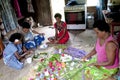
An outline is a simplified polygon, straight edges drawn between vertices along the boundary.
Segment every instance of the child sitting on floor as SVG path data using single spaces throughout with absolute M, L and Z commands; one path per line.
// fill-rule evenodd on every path
M 24 32 L 22 32 L 24 36 L 25 47 L 28 49 L 31 49 L 36 47 L 39 46 L 44 39 L 44 33 L 40 33 L 34 30 L 30 29 L 30 24 L 27 22 L 22 22 L 24 23 L 20 26 L 22 26 L 22 31 Z M 35 37 L 34 35 L 35 33 Z
M 30 53 L 30 52 L 25 50 L 25 48 L 23 49 L 22 43 L 23 39 L 23 35 L 19 33 L 15 33 L 10 36 L 8 45 L 6 46 L 3 52 L 3 59 L 5 64 L 10 67 L 18 70 L 23 68 L 23 62 L 20 61 L 26 56 L 24 55 L 26 55 Z

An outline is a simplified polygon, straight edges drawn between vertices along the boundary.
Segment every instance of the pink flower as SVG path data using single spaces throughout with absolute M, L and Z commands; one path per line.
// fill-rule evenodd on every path
M 34 78 L 30 78 L 29 80 L 34 80 Z

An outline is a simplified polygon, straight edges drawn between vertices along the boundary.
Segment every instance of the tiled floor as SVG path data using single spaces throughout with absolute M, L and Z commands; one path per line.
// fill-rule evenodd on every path
M 87 30 L 83 31 L 79 30 L 80 31 L 69 31 L 70 37 L 70 39 L 68 43 L 66 44 L 69 46 L 71 46 L 79 49 L 84 50 L 87 52 L 88 52 L 94 47 L 95 39 L 95 34 L 93 30 Z M 0 61 L 0 80 L 21 80 L 20 78 L 27 75 L 32 67 L 34 66 L 36 62 L 34 62 L 30 64 L 25 64 L 24 68 L 21 70 L 14 70 L 4 65 L 2 58 Z M 46 43 L 48 41 L 47 38 L 51 36 L 54 36 L 54 29 L 48 26 L 47 27 L 39 28 L 35 29 L 40 32 L 44 32 L 45 34 L 45 38 L 46 38 L 44 42 L 42 43 Z M 51 50 L 52 46 L 53 46 L 55 45 L 50 45 L 47 50 L 49 50 L 47 51 Z

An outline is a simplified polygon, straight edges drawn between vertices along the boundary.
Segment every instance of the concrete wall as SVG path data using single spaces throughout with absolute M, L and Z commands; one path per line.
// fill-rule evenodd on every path
M 62 16 L 62 20 L 65 21 L 64 14 L 65 1 L 66 0 L 50 0 L 51 8 L 52 12 L 51 10 L 52 15 L 52 19 L 53 23 L 55 22 L 55 18 L 54 17 L 55 13 L 60 13 Z

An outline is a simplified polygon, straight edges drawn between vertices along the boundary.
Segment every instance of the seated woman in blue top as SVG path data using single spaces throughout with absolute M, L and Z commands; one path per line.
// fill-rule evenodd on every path
M 23 68 L 23 64 L 20 60 L 24 58 L 25 56 L 25 55 L 29 54 L 29 51 L 27 51 L 25 49 L 24 50 L 22 45 L 23 35 L 19 33 L 15 33 L 10 36 L 8 45 L 6 46 L 3 52 L 3 59 L 5 64 L 10 67 L 18 70 Z M 24 53 L 25 50 L 26 52 Z

